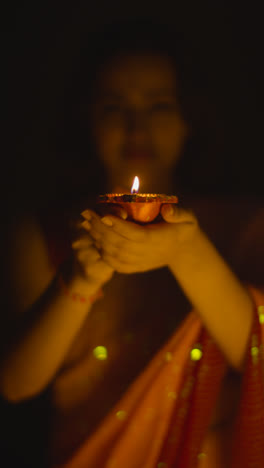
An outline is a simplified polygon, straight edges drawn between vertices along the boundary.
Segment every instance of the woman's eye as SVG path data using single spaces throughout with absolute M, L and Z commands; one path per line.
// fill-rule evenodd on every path
M 170 102 L 157 102 L 151 106 L 151 110 L 155 112 L 158 111 L 170 111 L 174 109 L 174 104 Z

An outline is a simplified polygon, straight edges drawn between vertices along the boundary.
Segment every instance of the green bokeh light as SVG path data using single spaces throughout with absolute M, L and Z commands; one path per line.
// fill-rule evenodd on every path
M 202 356 L 203 353 L 202 353 L 201 349 L 197 348 L 193 348 L 191 351 L 190 355 L 191 359 L 191 360 L 196 361 L 200 360 Z
M 97 346 L 97 347 L 93 349 L 93 355 L 97 358 L 95 359 L 102 360 L 106 360 L 108 356 L 107 348 L 103 346 Z

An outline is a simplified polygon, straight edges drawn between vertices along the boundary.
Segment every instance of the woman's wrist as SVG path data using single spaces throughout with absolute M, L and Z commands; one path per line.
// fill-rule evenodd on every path
M 93 304 L 97 300 L 103 296 L 103 292 L 101 286 L 97 283 L 91 283 L 87 282 L 83 283 L 83 281 L 78 278 L 73 279 L 67 283 L 64 280 L 63 276 L 59 273 L 58 280 L 59 288 L 63 294 L 73 301 L 88 304 Z
M 61 268 L 58 274 L 58 279 L 62 292 L 64 289 L 64 293 L 73 299 L 79 297 L 87 298 L 87 300 L 98 293 L 102 292 L 102 282 L 94 278 L 90 278 L 82 274 L 76 267 L 70 258 Z
M 95 293 L 102 287 L 102 283 L 96 279 L 92 278 L 88 278 L 81 275 L 76 274 L 70 278 L 67 283 L 67 287 L 72 291 L 77 289 L 85 293 L 85 291 L 90 292 L 88 293 L 93 294 Z

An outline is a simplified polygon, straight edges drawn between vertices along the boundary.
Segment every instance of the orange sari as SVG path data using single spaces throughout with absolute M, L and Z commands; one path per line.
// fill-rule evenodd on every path
M 212 436 L 207 432 L 213 410 L 217 400 L 221 383 L 228 369 L 227 361 L 202 324 L 198 315 L 193 310 L 177 330 L 134 382 L 96 430 L 79 448 L 72 458 L 62 468 L 210 468 L 263 468 L 264 464 L 264 292 L 249 286 L 255 305 L 254 319 L 248 345 L 238 412 L 230 433 Z

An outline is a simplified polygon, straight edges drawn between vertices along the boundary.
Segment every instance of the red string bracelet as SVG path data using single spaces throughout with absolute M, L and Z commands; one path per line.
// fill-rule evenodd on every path
M 94 294 L 88 298 L 85 297 L 78 293 L 74 292 L 70 292 L 65 283 L 61 275 L 58 278 L 58 280 L 59 284 L 64 294 L 71 299 L 75 301 L 78 301 L 82 303 L 86 303 L 93 304 L 97 299 L 102 298 L 104 294 L 102 289 L 101 288 Z

